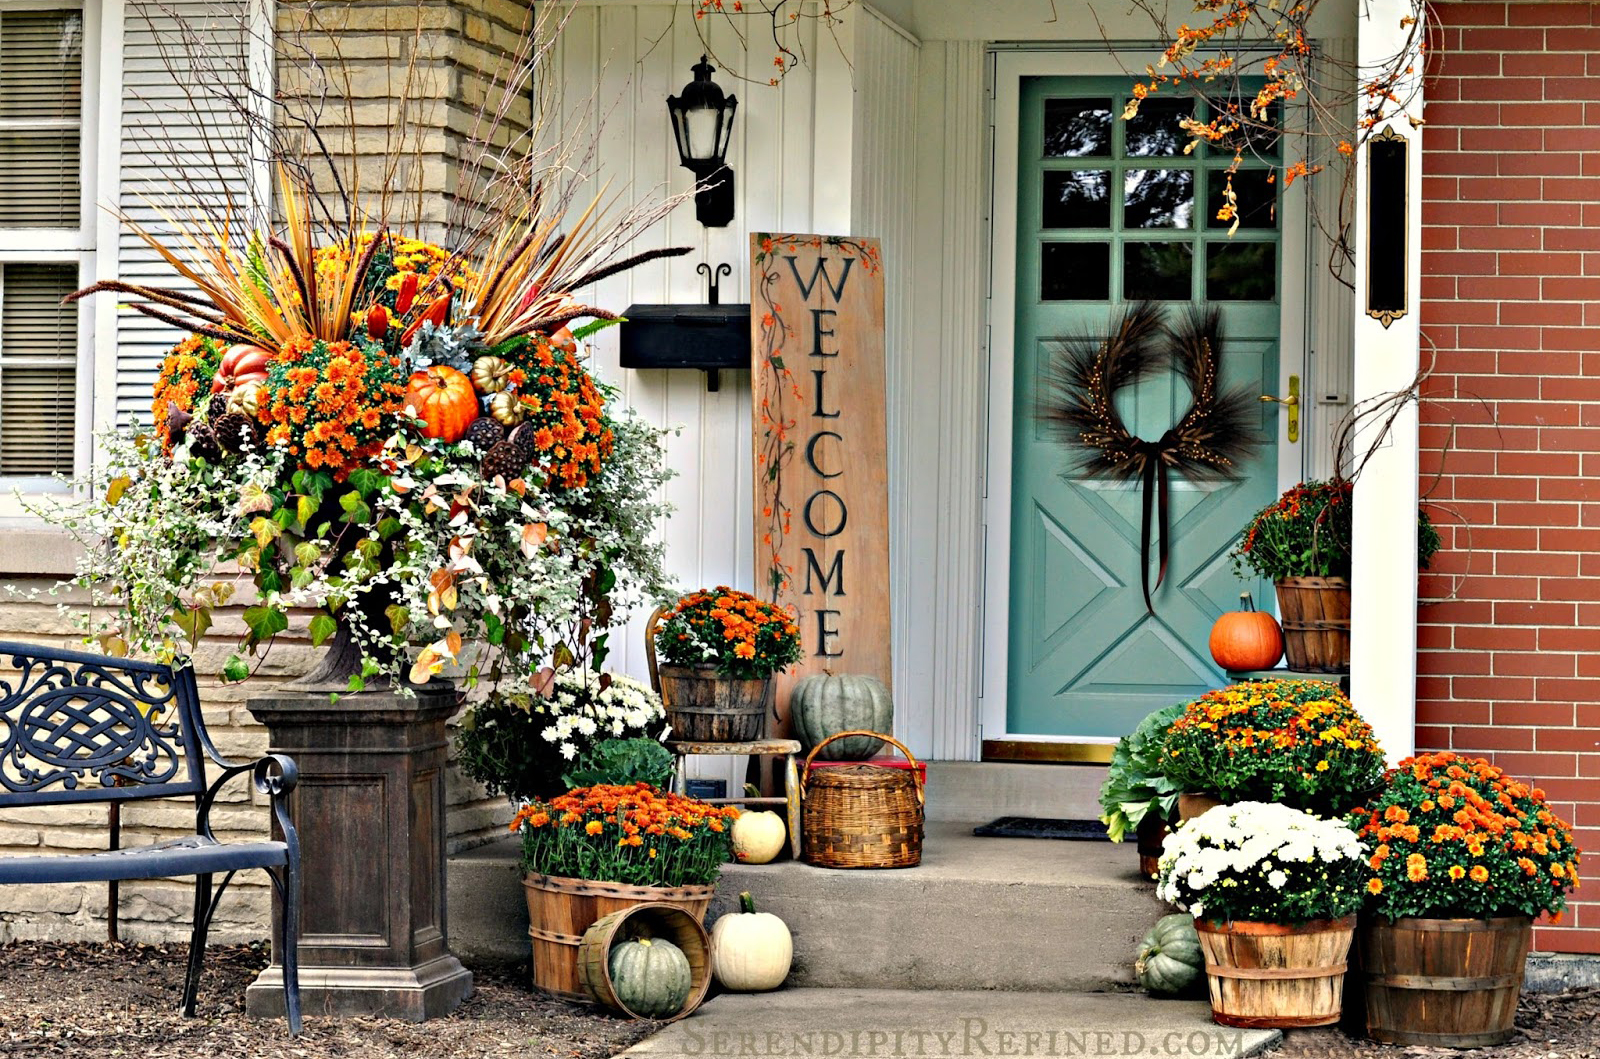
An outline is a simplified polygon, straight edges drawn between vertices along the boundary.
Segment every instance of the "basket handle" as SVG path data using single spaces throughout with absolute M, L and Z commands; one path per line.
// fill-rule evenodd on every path
M 823 747 L 835 740 L 856 736 L 868 736 L 877 738 L 891 744 L 905 756 L 911 765 L 910 771 L 916 788 L 919 804 L 925 804 L 925 793 L 918 761 L 906 747 L 891 735 L 867 730 L 852 730 L 834 734 L 823 740 L 814 747 L 807 756 L 801 770 L 800 784 L 802 797 L 807 790 L 813 760 Z
M 661 694 L 658 670 L 657 656 L 654 642 L 657 629 L 664 611 L 663 607 L 657 606 L 652 612 L 645 626 L 645 649 L 651 686 L 657 695 Z

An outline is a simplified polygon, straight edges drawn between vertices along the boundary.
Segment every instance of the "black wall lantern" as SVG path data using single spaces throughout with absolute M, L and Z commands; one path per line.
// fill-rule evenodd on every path
M 734 115 L 738 104 L 737 97 L 725 93 L 711 78 L 714 69 L 703 54 L 701 61 L 693 67 L 694 79 L 686 85 L 679 96 L 669 96 L 667 103 L 682 164 L 696 176 L 696 210 L 698 220 L 707 227 L 726 227 L 734 216 L 734 175 L 725 162 Z

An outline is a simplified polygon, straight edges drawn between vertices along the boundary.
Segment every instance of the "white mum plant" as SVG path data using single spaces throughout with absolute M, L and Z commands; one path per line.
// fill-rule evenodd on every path
M 1159 865 L 1158 896 L 1199 918 L 1294 924 L 1349 915 L 1360 906 L 1366 877 L 1365 847 L 1353 830 L 1339 819 L 1325 819 L 1276 803 L 1244 802 L 1219 806 L 1191 820 L 1165 839 Z

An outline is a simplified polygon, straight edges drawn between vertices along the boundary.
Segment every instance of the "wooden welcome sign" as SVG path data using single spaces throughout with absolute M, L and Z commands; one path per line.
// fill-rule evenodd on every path
M 884 343 L 884 292 L 879 244 L 873 239 L 753 233 L 752 238 L 752 318 L 755 546 L 757 593 L 796 610 L 804 648 L 803 660 L 774 681 L 779 730 L 787 724 L 789 689 L 801 676 L 822 672 L 870 674 L 890 685 L 891 649 Z

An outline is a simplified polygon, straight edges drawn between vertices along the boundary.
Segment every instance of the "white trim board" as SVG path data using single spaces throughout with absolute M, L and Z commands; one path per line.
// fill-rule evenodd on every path
M 982 739 L 1094 743 L 1089 739 L 1044 739 L 1031 733 L 1010 733 L 1007 723 L 1012 435 L 1015 416 L 1013 405 L 1018 122 L 1020 80 L 1030 76 L 1128 76 L 1125 64 L 1112 54 L 1075 52 L 1058 48 L 1032 50 L 1009 48 L 994 53 L 992 96 L 993 181 L 988 319 L 990 337 L 985 524 L 984 588 L 979 715 Z M 1309 273 L 1307 254 L 1308 217 L 1303 195 L 1288 195 L 1282 208 L 1279 393 L 1286 393 L 1290 373 L 1305 374 Z M 1278 489 L 1287 489 L 1303 477 L 1305 432 L 1293 447 L 1279 434 Z M 1279 431 L 1286 431 L 1286 417 L 1279 416 Z

